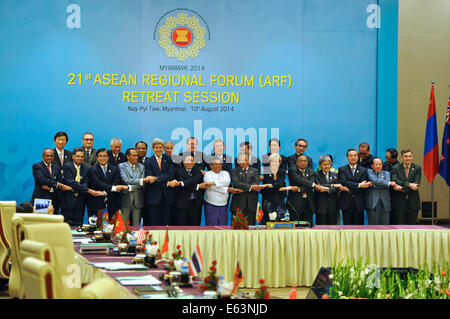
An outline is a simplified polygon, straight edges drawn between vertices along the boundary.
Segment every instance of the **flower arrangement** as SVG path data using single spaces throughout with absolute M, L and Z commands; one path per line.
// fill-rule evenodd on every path
M 416 272 L 409 272 L 401 273 L 390 268 L 381 268 L 376 265 L 369 265 L 361 260 L 350 260 L 344 264 L 339 264 L 334 266 L 329 278 L 333 280 L 333 286 L 330 287 L 329 293 L 322 296 L 322 299 L 450 299 L 450 282 L 448 274 L 450 270 L 450 264 L 439 265 L 435 262 L 430 269 L 426 264 Z
M 217 268 L 216 270 L 217 261 L 213 260 L 215 261 L 212 261 L 212 265 L 209 270 L 208 272 L 208 276 L 204 278 L 204 281 L 202 285 L 200 285 L 200 289 L 202 292 L 207 291 L 217 291 L 218 281 L 217 274 L 216 276 Z
M 145 234 L 145 239 L 143 243 L 142 244 L 144 247 L 146 254 L 146 255 L 151 256 L 155 256 L 158 254 L 159 250 L 158 242 L 154 240 L 153 239 L 153 238 L 149 231 L 146 231 Z
M 267 289 L 267 286 L 263 285 L 265 284 L 265 280 L 261 278 L 259 281 L 259 282 L 261 286 L 255 293 L 255 298 L 260 299 L 269 299 L 269 293 Z
M 177 251 L 174 253 L 172 253 L 172 260 L 170 260 L 168 264 L 169 270 L 175 270 L 177 264 L 181 264 L 183 258 L 180 244 L 176 246 Z
M 236 213 L 233 217 L 232 224 L 232 229 L 248 229 L 248 221 L 244 214 L 241 212 L 239 208 L 237 208 Z

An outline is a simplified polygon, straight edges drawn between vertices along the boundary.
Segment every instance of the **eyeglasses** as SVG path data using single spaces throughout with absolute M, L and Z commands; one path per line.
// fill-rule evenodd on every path
M 295 145 L 302 148 L 307 148 L 308 145 L 300 144 Z

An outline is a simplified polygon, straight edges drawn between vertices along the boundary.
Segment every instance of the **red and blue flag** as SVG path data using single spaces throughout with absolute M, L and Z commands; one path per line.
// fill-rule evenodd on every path
M 439 173 L 445 180 L 448 186 L 450 186 L 450 158 L 449 160 L 450 152 L 450 97 L 449 97 L 446 116 L 444 131 L 442 142 L 442 152 Z
M 424 172 L 429 184 L 430 183 L 433 182 L 434 178 L 437 174 L 439 170 L 439 152 L 438 145 L 436 113 L 436 108 L 434 90 L 434 85 L 432 85 L 428 113 L 427 120 L 425 141 L 424 154 Z

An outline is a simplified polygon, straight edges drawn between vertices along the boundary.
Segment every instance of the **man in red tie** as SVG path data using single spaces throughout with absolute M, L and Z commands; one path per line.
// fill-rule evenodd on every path
M 154 155 L 146 159 L 145 164 L 145 173 L 147 184 L 146 183 L 145 200 L 146 208 L 145 212 L 147 216 L 144 220 L 145 225 L 157 225 L 161 226 L 168 225 L 170 221 L 171 207 L 174 203 L 175 199 L 173 187 L 177 184 L 173 181 L 175 176 L 174 169 L 174 164 L 170 156 L 163 154 L 164 143 L 161 139 L 155 138 L 152 143 L 152 147 Z
M 119 164 L 127 161 L 125 154 L 121 152 L 122 141 L 118 138 L 112 138 L 110 142 L 110 150 L 107 151 L 109 158 L 109 164 L 114 166 L 118 166 Z
M 396 192 L 393 193 L 392 203 L 394 208 L 394 222 L 399 225 L 406 224 L 416 224 L 417 220 L 418 211 L 420 208 L 420 196 L 418 191 L 421 179 L 421 167 L 418 165 L 413 163 L 413 154 L 411 150 L 406 149 L 401 151 L 402 163 L 397 165 L 392 168 L 392 181 L 396 182 L 397 186 L 393 187 Z
M 65 147 L 68 142 L 68 135 L 64 132 L 57 132 L 54 137 L 54 141 L 55 145 L 54 154 L 53 164 L 57 165 L 58 166 L 62 169 L 65 163 L 68 162 L 72 161 L 72 152 L 68 150 L 65 149 Z

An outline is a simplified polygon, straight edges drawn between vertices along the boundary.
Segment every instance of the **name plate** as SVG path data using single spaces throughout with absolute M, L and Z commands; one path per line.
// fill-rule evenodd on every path
M 293 222 L 267 222 L 266 225 L 266 229 L 295 229 L 295 223 Z

